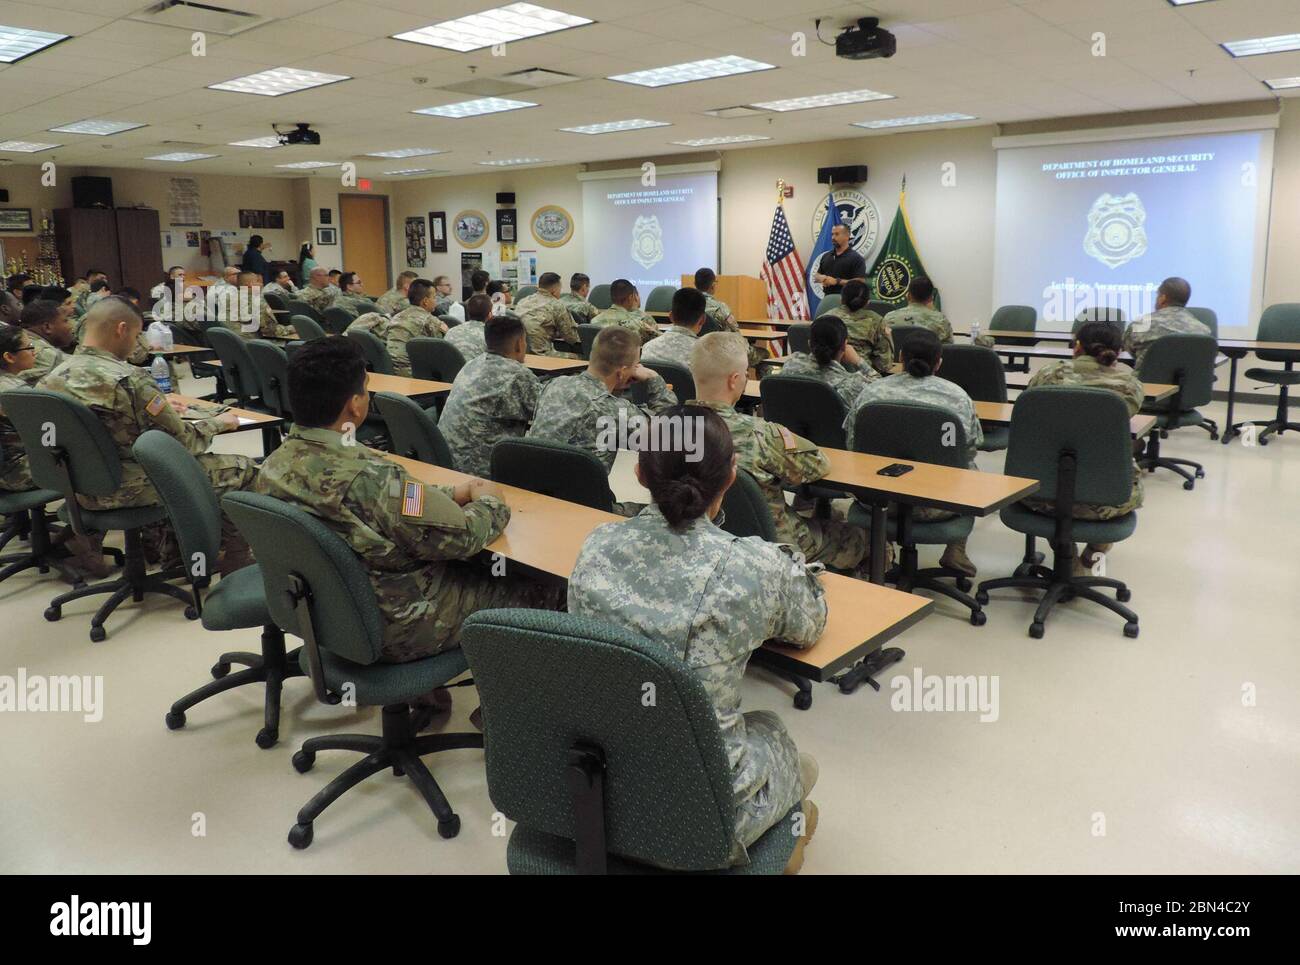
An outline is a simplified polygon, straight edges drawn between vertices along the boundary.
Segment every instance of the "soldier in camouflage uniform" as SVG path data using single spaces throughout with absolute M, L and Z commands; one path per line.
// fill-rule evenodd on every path
M 364 294 L 364 286 L 359 274 L 352 272 L 344 272 L 340 279 L 340 292 L 335 297 L 330 307 L 340 307 L 356 316 L 361 312 L 361 306 L 370 304 L 371 300 Z
M 1191 295 L 1190 284 L 1182 278 L 1172 277 L 1164 280 L 1157 291 L 1156 311 L 1132 322 L 1123 337 L 1122 348 L 1133 354 L 1135 368 L 1139 367 L 1149 345 L 1165 334 L 1183 334 L 1212 335 L 1210 328 L 1188 311 L 1185 306 Z
M 341 293 L 338 287 L 330 283 L 328 271 L 322 267 L 318 266 L 311 270 L 308 283 L 303 285 L 297 293 L 297 300 L 304 302 L 319 312 L 331 306 L 335 300 Z
M 825 476 L 830 466 L 826 456 L 813 443 L 776 424 L 735 411 L 735 404 L 743 395 L 747 380 L 747 355 L 743 338 L 735 333 L 715 332 L 700 338 L 692 354 L 691 369 L 698 397 L 688 405 L 701 405 L 718 413 L 731 430 L 739 466 L 752 473 L 769 506 L 780 542 L 792 544 L 809 560 L 844 570 L 856 569 L 866 554 L 868 547 L 865 530 L 838 519 L 803 518 L 787 505 L 783 487 L 815 482 Z
M 714 292 L 716 288 L 716 275 L 710 268 L 702 268 L 697 270 L 694 277 L 696 289 L 706 296 L 705 312 L 706 318 L 716 324 L 721 330 L 739 332 L 740 326 L 728 304 L 715 297 Z M 747 347 L 749 366 L 754 369 L 764 360 L 769 357 L 766 350 L 747 340 Z
M 781 720 L 769 711 L 741 712 L 741 685 L 750 655 L 767 639 L 780 639 L 800 648 L 812 645 L 824 631 L 828 610 L 816 567 L 806 565 L 785 546 L 729 535 L 710 520 L 733 476 L 733 449 L 726 426 L 715 415 L 704 414 L 703 457 L 693 464 L 677 452 L 640 452 L 637 473 L 656 500 L 630 521 L 601 525 L 586 539 L 569 581 L 569 612 L 629 630 L 657 647 L 684 659 L 700 680 L 712 702 L 731 770 L 737 847 L 731 863 L 745 864 L 746 850 L 805 798 L 816 775 L 816 762 L 799 753 Z M 690 407 L 670 410 L 675 416 L 691 418 Z M 815 807 L 805 801 L 810 834 Z M 695 498 L 682 498 L 683 491 L 696 492 Z
M 1121 337 L 1115 327 L 1104 322 L 1090 322 L 1082 325 L 1076 336 L 1073 359 L 1053 362 L 1038 370 L 1027 384 L 1031 388 L 1042 386 L 1087 386 L 1109 389 L 1123 398 L 1131 417 L 1139 412 L 1145 397 L 1144 387 L 1132 368 L 1117 361 L 1121 346 Z M 1114 506 L 1076 503 L 1072 514 L 1074 518 L 1085 520 L 1107 520 L 1126 515 L 1143 505 L 1142 471 L 1135 462 L 1130 496 L 1124 503 Z M 1055 500 L 1031 497 L 1021 501 L 1026 508 L 1049 515 L 1054 514 Z M 1076 562 L 1090 569 L 1097 554 L 1109 551 L 1110 543 L 1096 546 L 1088 545 Z
M 142 320 L 139 312 L 123 299 L 103 299 L 87 313 L 84 329 L 85 339 L 76 352 L 42 380 L 39 387 L 61 393 L 86 405 L 100 419 L 115 444 L 121 462 L 122 480 L 117 492 L 103 496 L 78 496 L 80 503 L 89 510 L 106 510 L 160 505 L 160 496 L 133 455 L 132 443 L 148 430 L 159 429 L 176 438 L 198 461 L 218 496 L 251 487 L 256 467 L 247 456 L 208 453 L 214 435 L 239 426 L 238 418 L 230 411 L 196 421 L 183 421 L 177 408 L 170 403 L 146 371 L 124 361 L 140 331 Z M 217 566 L 223 573 L 247 563 L 247 547 L 232 525 L 223 520 L 223 559 Z
M 462 323 L 449 329 L 445 337 L 448 342 L 456 347 L 467 362 L 481 355 L 486 351 L 485 332 L 485 324 L 492 316 L 492 302 L 486 295 L 473 295 L 466 304 L 466 312 L 468 316 Z
M 640 364 L 640 345 L 634 333 L 620 327 L 611 327 L 600 331 L 593 344 L 588 369 L 575 375 L 559 377 L 549 381 L 543 389 L 533 424 L 527 433 L 528 437 L 568 444 L 590 451 L 602 462 L 607 472 L 612 469 L 618 449 L 600 445 L 603 434 L 618 431 L 620 410 L 624 415 L 624 425 L 633 426 L 642 418 L 677 404 L 677 399 L 658 374 Z M 638 406 L 621 395 L 631 384 L 646 382 L 649 396 L 646 406 Z
M 352 341 L 336 337 L 309 342 L 289 363 L 289 391 L 296 422 L 284 443 L 264 461 L 256 480 L 256 490 L 293 504 L 314 516 L 345 540 L 366 566 L 384 621 L 383 659 L 389 662 L 408 662 L 459 646 L 460 623 L 475 610 L 493 607 L 558 607 L 558 591 L 523 581 L 516 575 L 498 579 L 469 561 L 503 532 L 510 517 L 509 507 L 492 493 L 490 484 L 475 481 L 451 487 L 429 485 L 410 478 L 401 467 L 351 439 L 348 427 L 362 425 L 369 408 L 364 357 Z
M 439 316 L 447 315 L 463 322 L 465 318 L 464 307 L 455 299 L 453 283 L 448 275 L 438 275 L 433 280 L 436 296 L 436 301 L 433 313 Z
M 224 325 L 247 340 L 262 338 L 292 339 L 297 337 L 296 330 L 290 325 L 278 323 L 274 312 L 262 296 L 261 280 L 258 272 L 242 272 L 237 276 L 238 286 L 233 294 L 234 298 L 228 301 Z M 247 314 L 247 307 L 257 306 L 258 323 L 255 328 Z
M 408 307 L 391 318 L 385 337 L 385 344 L 393 365 L 394 374 L 409 377 L 412 372 L 406 344 L 411 338 L 422 337 L 441 338 L 446 331 L 446 325 L 430 313 L 436 302 L 436 294 L 431 281 L 416 279 L 408 288 Z
M 351 321 L 345 330 L 344 334 L 354 331 L 365 331 L 370 333 L 382 342 L 386 340 L 391 323 L 388 315 L 375 312 L 368 312 Z
M 862 364 L 855 350 L 847 342 L 847 329 L 842 319 L 829 313 L 812 322 L 810 334 L 810 353 L 794 353 L 781 370 L 782 375 L 817 379 L 830 385 L 848 408 L 852 409 L 858 396 L 869 383 L 880 377 L 871 367 Z
M 676 364 L 689 370 L 690 356 L 706 319 L 705 310 L 706 298 L 695 288 L 681 288 L 674 293 L 670 311 L 671 328 L 645 345 L 642 351 L 642 362 L 667 362 Z
M 922 275 L 911 280 L 907 292 L 907 304 L 888 313 L 884 318 L 885 325 L 892 331 L 895 326 L 915 326 L 927 328 L 935 333 L 942 344 L 952 344 L 954 340 L 952 326 L 944 314 L 934 307 L 935 289 L 931 281 Z M 995 340 L 987 334 L 981 334 L 973 343 L 990 348 L 995 345 Z
M 615 325 L 636 333 L 643 346 L 659 335 L 658 325 L 654 318 L 640 310 L 640 299 L 639 292 L 631 282 L 625 279 L 616 279 L 610 286 L 611 306 L 594 315 L 589 323 L 601 327 Z
M 21 375 L 34 364 L 34 355 L 29 334 L 20 327 L 0 324 L 0 393 L 25 387 L 28 383 Z M 0 492 L 22 492 L 34 488 L 25 448 L 15 428 L 0 409 Z
M 846 325 L 849 343 L 860 357 L 879 375 L 889 375 L 896 360 L 896 355 L 889 328 L 880 315 L 868 307 L 870 290 L 866 283 L 854 278 L 844 284 L 840 305 L 824 313 L 841 318 Z
M 598 310 L 587 299 L 590 289 L 590 277 L 581 272 L 572 274 L 570 282 L 570 291 L 566 292 L 560 296 L 560 300 L 576 324 L 589 324 Z
M 528 350 L 535 354 L 554 356 L 568 354 L 559 352 L 552 345 L 557 340 L 572 344 L 580 344 L 581 338 L 573 319 L 560 300 L 560 276 L 552 271 L 540 275 L 537 291 L 522 299 L 512 311 L 524 321 L 528 337 Z
M 23 378 L 29 384 L 34 384 L 69 357 L 63 350 L 73 344 L 74 336 L 67 306 L 54 301 L 38 299 L 25 306 L 20 316 L 19 325 L 27 331 L 34 351 L 35 361 L 33 366 L 24 371 Z
M 107 275 L 103 271 L 91 269 L 87 274 L 85 287 L 76 293 L 72 311 L 72 318 L 79 321 L 98 298 L 92 300 L 91 296 L 108 286 Z M 101 281 L 104 285 L 97 285 Z
M 963 429 L 964 447 L 960 455 L 967 468 L 976 470 L 975 456 L 984 439 L 981 425 L 975 413 L 973 402 L 960 386 L 937 375 L 941 362 L 941 344 L 935 334 L 926 330 L 905 341 L 902 352 L 904 372 L 874 381 L 862 390 L 844 421 L 847 449 L 855 449 L 855 422 L 862 407 L 875 402 L 910 401 L 930 404 L 951 412 Z M 966 537 L 947 545 L 939 561 L 942 566 L 973 576 L 978 572 L 966 553 Z M 924 507 L 914 507 L 913 519 L 934 521 L 952 518 L 956 514 L 946 510 Z
M 418 273 L 406 269 L 398 275 L 394 287 L 383 293 L 376 301 L 377 308 L 386 315 L 390 316 L 401 310 L 405 306 L 409 304 L 408 295 L 409 284 L 418 278 Z
M 503 438 L 523 438 L 536 412 L 541 385 L 535 374 L 523 364 L 526 352 L 525 331 L 522 321 L 513 317 L 501 317 L 488 321 L 485 328 L 486 351 L 468 362 L 457 375 L 438 423 L 459 471 L 484 478 L 491 478 L 491 450 Z

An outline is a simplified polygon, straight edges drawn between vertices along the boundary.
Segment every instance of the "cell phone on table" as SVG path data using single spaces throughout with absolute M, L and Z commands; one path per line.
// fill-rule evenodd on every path
M 911 471 L 914 467 L 907 464 L 895 463 L 887 466 L 877 471 L 878 475 L 894 477 L 903 475 Z

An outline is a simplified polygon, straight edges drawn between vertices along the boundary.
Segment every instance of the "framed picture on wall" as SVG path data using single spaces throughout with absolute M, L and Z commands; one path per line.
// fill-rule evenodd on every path
M 530 229 L 536 241 L 545 247 L 560 247 L 567 243 L 573 235 L 574 220 L 568 211 L 557 205 L 545 205 L 534 212 L 530 224 Z
M 425 233 L 425 222 L 423 218 L 417 216 L 405 218 L 406 254 L 407 264 L 413 268 L 420 268 L 425 267 L 426 240 Z
M 337 229 L 332 227 L 316 227 L 316 244 L 332 246 L 337 244 Z
M 320 208 L 318 221 L 323 225 L 332 225 L 332 209 L 328 208 Z
M 432 211 L 428 214 L 430 234 L 429 233 L 430 251 L 434 253 L 445 253 L 449 250 L 446 230 L 446 211 Z
M 0 209 L 0 231 L 20 231 L 29 232 L 33 230 L 32 209 L 26 208 L 15 208 L 11 209 Z
M 453 229 L 458 241 L 463 247 L 472 248 L 480 247 L 488 238 L 488 219 L 480 210 L 468 209 L 458 213 L 454 218 Z

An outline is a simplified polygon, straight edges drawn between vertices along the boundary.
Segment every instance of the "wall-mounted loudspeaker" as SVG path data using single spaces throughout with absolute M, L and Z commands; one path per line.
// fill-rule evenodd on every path
M 111 209 L 113 205 L 112 183 L 111 178 L 103 177 L 82 176 L 71 178 L 74 208 L 86 208 L 101 207 Z
M 498 192 L 496 195 L 496 203 L 500 205 L 514 204 L 516 200 L 516 196 L 514 192 Z

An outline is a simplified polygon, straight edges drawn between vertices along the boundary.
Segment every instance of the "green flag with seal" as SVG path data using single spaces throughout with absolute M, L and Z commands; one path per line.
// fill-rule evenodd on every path
M 916 248 L 907 214 L 905 194 L 906 183 L 905 176 L 900 189 L 898 209 L 869 275 L 874 300 L 888 303 L 895 307 L 903 307 L 906 303 L 906 293 L 912 280 L 919 276 L 928 276 Z M 939 294 L 936 285 L 935 307 L 940 308 Z

